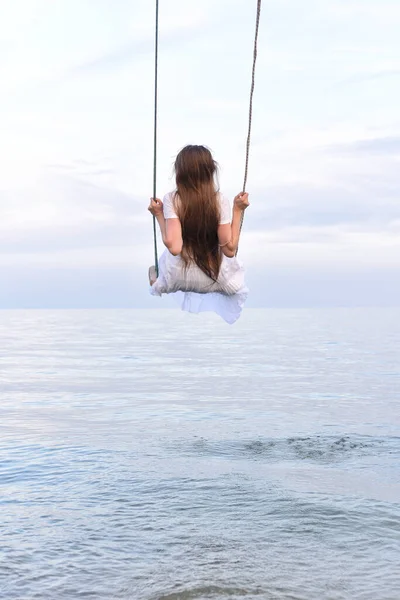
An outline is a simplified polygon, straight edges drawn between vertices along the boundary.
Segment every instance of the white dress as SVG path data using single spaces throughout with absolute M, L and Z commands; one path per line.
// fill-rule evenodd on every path
M 248 294 L 244 279 L 244 271 L 242 263 L 235 257 L 229 258 L 223 255 L 220 272 L 216 283 L 211 279 L 196 265 L 191 263 L 185 271 L 183 261 L 180 255 L 175 256 L 165 249 L 159 260 L 159 274 L 157 280 L 150 288 L 150 293 L 155 296 L 160 296 L 164 294 L 171 294 L 177 302 L 181 309 L 193 313 L 197 313 L 205 311 L 213 311 L 223 318 L 227 323 L 232 324 L 239 318 Z M 165 219 L 178 218 L 173 205 L 173 192 L 166 195 L 163 200 L 163 210 Z M 231 222 L 231 213 L 229 201 L 219 193 L 218 198 L 221 204 L 221 215 L 220 224 L 226 224 Z

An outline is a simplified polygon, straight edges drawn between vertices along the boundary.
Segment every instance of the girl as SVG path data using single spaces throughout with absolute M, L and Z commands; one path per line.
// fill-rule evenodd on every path
M 148 209 L 158 222 L 166 250 L 160 257 L 158 279 L 154 266 L 149 268 L 149 277 L 152 295 L 160 296 L 164 293 L 173 293 L 182 309 L 193 313 L 212 309 L 229 323 L 234 323 L 239 317 L 248 293 L 244 280 L 244 271 L 236 256 L 239 240 L 242 214 L 249 205 L 248 193 L 239 193 L 234 200 L 232 219 L 228 200 L 219 193 L 216 185 L 217 165 L 208 149 L 203 146 L 189 145 L 180 151 L 175 162 L 176 190 L 166 195 L 163 201 L 152 198 Z

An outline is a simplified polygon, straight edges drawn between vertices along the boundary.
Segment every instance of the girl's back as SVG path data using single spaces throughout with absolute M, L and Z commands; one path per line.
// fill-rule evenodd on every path
M 217 189 L 217 165 L 208 149 L 202 146 L 187 146 L 178 155 L 175 163 L 176 181 L 176 190 L 166 195 L 162 203 L 157 199 L 152 199 L 149 209 L 158 220 L 166 250 L 160 258 L 158 280 L 153 273 L 150 278 L 152 295 L 159 295 L 166 293 L 183 293 L 184 297 L 180 303 L 183 308 L 192 312 L 199 312 L 203 310 L 214 310 L 229 322 L 234 322 L 238 317 L 247 295 L 247 289 L 244 283 L 244 270 L 235 257 L 239 239 L 242 213 L 248 205 L 248 194 L 239 194 L 235 197 L 233 214 L 229 202 Z

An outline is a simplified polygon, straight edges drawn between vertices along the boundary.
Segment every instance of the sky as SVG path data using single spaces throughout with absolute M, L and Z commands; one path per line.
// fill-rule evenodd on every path
M 154 1 L 141 0 L 0 0 L 0 75 L 2 90 L 0 97 L 0 308 L 170 307 L 171 298 L 155 299 L 148 295 L 147 268 L 153 261 L 152 221 L 146 207 L 153 188 Z M 399 306 L 400 297 L 400 2 L 389 0 L 264 0 L 261 14 L 248 185 L 251 205 L 246 214 L 240 249 L 251 291 L 248 306 L 300 307 L 313 306 Z M 256 0 L 160 0 L 158 196 L 162 196 L 174 187 L 172 164 L 179 149 L 189 143 L 209 145 L 220 166 L 220 189 L 231 198 L 242 189 Z

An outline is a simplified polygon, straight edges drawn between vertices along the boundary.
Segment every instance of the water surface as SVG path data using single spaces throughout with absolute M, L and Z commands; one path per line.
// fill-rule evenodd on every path
M 0 598 L 70 600 L 77 598 L 159 600 L 210 599 L 323 600 L 400 600 L 400 310 L 338 309 L 334 310 L 247 310 L 236 326 L 229 327 L 212 315 L 193 316 L 174 311 L 0 311 L 1 362 L 0 443 Z

